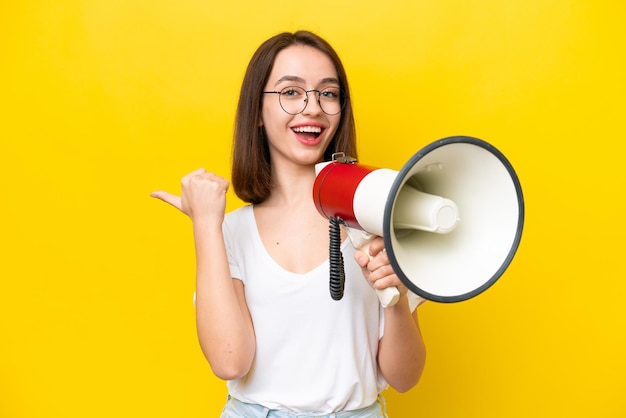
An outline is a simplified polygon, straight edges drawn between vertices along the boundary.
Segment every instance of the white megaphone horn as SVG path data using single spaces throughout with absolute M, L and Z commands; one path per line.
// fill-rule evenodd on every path
M 476 296 L 491 286 L 504 272 L 512 261 L 520 242 L 524 220 L 524 202 L 519 180 L 512 166 L 501 152 L 485 141 L 468 136 L 453 136 L 436 141 L 421 149 L 398 171 L 361 165 L 341 154 L 334 156 L 333 161 L 317 164 L 313 196 L 318 211 L 331 221 L 331 297 L 341 300 L 343 289 L 342 261 L 337 235 L 340 223 L 345 226 L 354 247 L 364 249 L 375 236 L 382 236 L 391 265 L 397 275 L 412 293 L 423 299 L 440 302 L 459 302 Z M 382 305 L 390 306 L 396 303 L 399 295 L 396 287 L 377 292 Z

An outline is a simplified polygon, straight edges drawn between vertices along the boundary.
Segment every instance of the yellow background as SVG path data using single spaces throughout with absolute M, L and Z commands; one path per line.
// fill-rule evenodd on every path
M 234 110 L 243 71 L 254 49 L 268 37 L 282 30 L 311 29 L 328 39 L 342 56 L 352 84 L 362 163 L 399 169 L 419 148 L 441 137 L 463 134 L 486 139 L 503 152 L 515 167 L 524 189 L 527 214 L 522 244 L 509 270 L 486 294 L 459 304 L 428 304 L 419 311 L 429 357 L 421 383 L 407 394 L 385 392 L 391 417 L 481 417 L 626 416 L 626 337 L 624 243 L 625 186 L 624 151 L 626 2 L 615 0 L 439 1 L 391 0 L 255 1 L 133 0 L 24 0 L 0 3 L 0 410 L 1 418 L 218 416 L 226 395 L 224 383 L 213 377 L 196 341 L 193 306 L 194 268 L 190 222 L 175 210 L 148 197 L 153 188 L 179 191 L 179 177 L 201 165 L 228 177 Z M 229 210 L 241 205 L 231 194 Z

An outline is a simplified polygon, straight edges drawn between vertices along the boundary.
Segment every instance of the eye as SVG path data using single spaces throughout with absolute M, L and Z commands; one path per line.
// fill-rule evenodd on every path
M 299 97 L 303 95 L 304 94 L 302 89 L 298 87 L 287 87 L 282 90 L 281 91 L 281 96 L 286 97 L 284 98 L 294 99 Z
M 321 97 L 327 100 L 338 100 L 340 97 L 340 89 L 338 88 L 333 87 L 331 88 L 327 88 L 321 91 L 320 94 Z

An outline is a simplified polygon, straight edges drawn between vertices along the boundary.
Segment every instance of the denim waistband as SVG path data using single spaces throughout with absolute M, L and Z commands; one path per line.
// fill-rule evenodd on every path
M 385 405 L 384 399 L 380 395 L 378 400 L 368 407 L 362 409 L 350 411 L 343 411 L 326 414 L 316 414 L 294 413 L 278 410 L 272 410 L 257 404 L 248 404 L 229 396 L 229 399 L 222 412 L 221 418 L 384 418 L 386 414 L 384 416 L 382 410 Z

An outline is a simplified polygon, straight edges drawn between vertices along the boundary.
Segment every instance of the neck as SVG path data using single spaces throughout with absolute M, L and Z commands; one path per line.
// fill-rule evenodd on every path
M 312 192 L 315 179 L 315 168 L 311 165 L 290 165 L 292 166 L 278 168 L 273 166 L 273 187 L 269 198 L 264 203 L 271 205 L 278 205 L 297 206 L 303 204 L 312 204 Z

